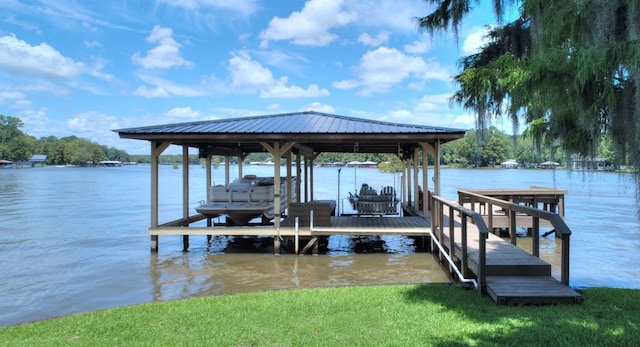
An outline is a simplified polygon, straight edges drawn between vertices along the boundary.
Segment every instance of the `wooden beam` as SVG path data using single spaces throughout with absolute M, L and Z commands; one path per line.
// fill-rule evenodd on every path
M 422 176 L 423 185 L 422 200 L 423 204 L 422 208 L 423 216 L 426 219 L 428 215 L 427 213 L 429 209 L 430 204 L 429 193 L 429 185 L 428 178 L 429 180 L 428 171 L 428 155 L 427 151 L 423 146 L 422 153 L 422 168 L 423 178 Z
M 305 156 L 313 156 L 314 153 L 313 148 L 312 148 L 308 146 L 297 143 L 295 143 L 294 148 L 298 150 L 298 154 L 299 153 Z
M 314 249 L 314 254 L 317 254 L 318 237 L 316 235 L 309 240 L 300 253 L 302 255 L 306 253 L 309 249 L 313 247 Z
M 157 227 L 159 223 L 159 157 L 161 153 L 169 147 L 171 143 L 166 141 L 164 142 L 151 142 L 151 191 L 150 202 L 151 206 L 150 213 L 150 220 L 151 228 Z M 151 245 L 150 247 L 152 252 L 158 252 L 159 248 L 159 241 L 157 235 L 152 235 L 150 241 Z
M 418 210 L 419 208 L 419 183 L 418 179 L 419 163 L 419 149 L 417 146 L 414 150 L 413 157 L 413 173 L 412 173 L 414 185 L 413 183 L 413 205 L 414 209 Z
M 183 205 L 183 218 L 189 218 L 189 152 L 188 154 L 189 146 L 184 145 L 182 150 L 183 182 L 183 199 L 182 203 Z M 183 237 L 183 250 L 184 252 L 188 251 L 189 247 L 189 235 L 184 234 Z

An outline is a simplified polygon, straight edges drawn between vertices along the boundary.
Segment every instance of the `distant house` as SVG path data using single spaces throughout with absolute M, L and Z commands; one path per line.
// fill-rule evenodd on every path
M 519 166 L 520 165 L 516 160 L 512 159 L 501 163 L 501 167 L 505 169 L 517 169 Z
M 539 168 L 544 169 L 554 169 L 558 167 L 559 165 L 559 163 L 551 161 L 546 161 L 544 162 L 539 164 Z
M 595 157 L 597 158 L 585 157 L 581 155 L 573 155 L 572 158 L 572 169 L 580 171 L 581 170 L 592 171 L 590 170 L 607 171 L 611 171 L 615 170 L 615 165 L 609 162 L 604 158 Z
M 0 169 L 6 169 L 13 168 L 13 162 L 8 160 L 0 160 Z
M 109 167 L 120 167 L 122 164 L 122 162 L 118 161 L 111 160 L 107 160 L 105 161 L 101 161 L 97 164 L 100 166 Z
M 29 161 L 31 164 L 31 166 L 42 166 L 46 164 L 47 157 L 46 155 L 36 154 L 38 155 L 33 155 L 29 160 Z

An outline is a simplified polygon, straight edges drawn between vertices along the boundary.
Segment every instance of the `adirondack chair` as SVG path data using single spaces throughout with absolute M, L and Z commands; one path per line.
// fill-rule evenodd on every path
M 381 191 L 379 196 L 375 190 L 368 187 L 366 191 L 361 190 L 361 192 L 356 203 L 357 210 L 359 215 L 391 215 L 398 214 L 397 204 L 399 202 L 396 197 L 395 188 L 386 185 Z

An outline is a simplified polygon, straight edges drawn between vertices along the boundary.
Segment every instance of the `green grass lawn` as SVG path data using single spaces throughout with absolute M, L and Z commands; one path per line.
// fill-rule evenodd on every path
M 117 308 L 8 327 L 0 328 L 0 344 L 4 346 L 55 346 L 59 345 L 104 346 L 412 346 L 635 346 L 640 344 L 640 290 L 590 288 L 584 291 L 585 302 L 579 305 L 521 306 L 498 306 L 488 297 L 480 297 L 475 291 L 465 290 L 453 285 L 430 284 L 285 290 L 190 299 Z

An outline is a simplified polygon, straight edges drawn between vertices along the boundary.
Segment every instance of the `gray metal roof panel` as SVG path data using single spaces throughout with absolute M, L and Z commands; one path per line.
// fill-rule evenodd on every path
M 257 134 L 265 134 L 269 133 L 278 134 L 321 134 L 326 133 L 341 134 L 412 133 L 436 133 L 465 132 L 461 129 L 394 123 L 327 114 L 310 111 L 305 112 L 247 117 L 241 118 L 214 120 L 172 124 L 148 126 L 114 130 L 119 133 L 138 134 L 154 134 L 173 133 L 194 134 L 198 133 Z

